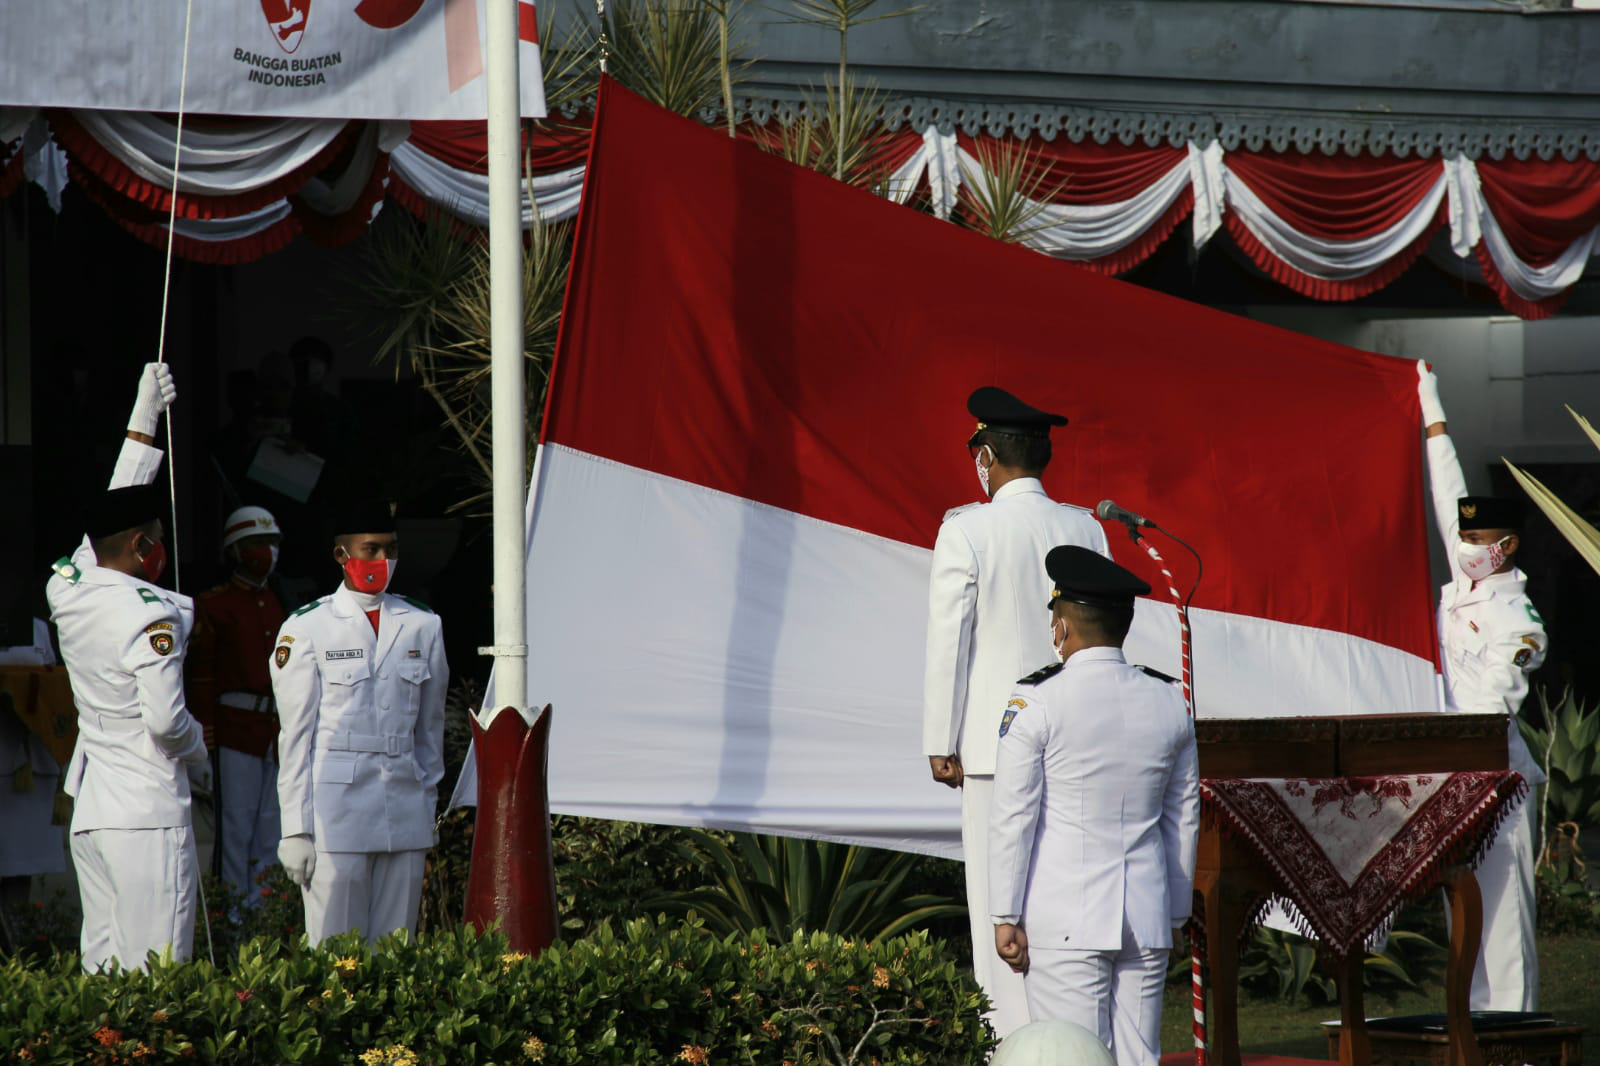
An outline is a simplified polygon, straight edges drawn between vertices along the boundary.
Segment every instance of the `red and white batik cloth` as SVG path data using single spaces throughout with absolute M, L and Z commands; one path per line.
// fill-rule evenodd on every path
M 1345 957 L 1383 927 L 1400 905 L 1437 885 L 1449 868 L 1463 861 L 1476 861 L 1490 845 L 1500 822 L 1527 790 L 1521 776 L 1509 770 L 1315 779 L 1204 779 L 1201 784 L 1203 814 L 1246 842 L 1273 873 L 1277 884 L 1271 900 L 1282 903 L 1298 926 L 1324 943 L 1338 957 Z

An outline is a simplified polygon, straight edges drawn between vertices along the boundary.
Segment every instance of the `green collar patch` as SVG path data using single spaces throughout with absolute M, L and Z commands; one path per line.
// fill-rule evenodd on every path
M 398 597 L 411 606 L 427 613 L 434 613 L 431 607 L 421 601 L 408 596 L 402 595 Z
M 73 584 L 78 583 L 82 575 L 82 571 L 71 561 L 71 557 L 63 557 L 51 564 L 52 571 L 61 578 Z

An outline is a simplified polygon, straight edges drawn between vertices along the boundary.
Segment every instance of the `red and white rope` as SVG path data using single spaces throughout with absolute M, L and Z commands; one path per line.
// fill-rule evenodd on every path
M 1180 632 L 1182 675 L 1182 686 L 1186 707 L 1191 718 L 1195 712 L 1192 687 L 1191 644 L 1190 631 L 1184 599 L 1170 570 L 1158 550 L 1144 537 L 1136 535 L 1135 540 L 1150 556 L 1162 573 L 1178 613 Z M 1202 921 L 1191 921 L 1191 955 L 1193 1026 L 1195 1054 L 1195 1066 L 1206 1066 L 1207 1056 L 1205 1009 L 1204 952 Z

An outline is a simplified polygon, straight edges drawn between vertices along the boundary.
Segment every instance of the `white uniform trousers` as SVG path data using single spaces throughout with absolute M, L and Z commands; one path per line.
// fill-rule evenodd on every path
M 191 826 L 153 829 L 95 829 L 72 834 L 71 849 L 79 886 L 82 909 L 81 953 L 84 970 L 92 972 L 115 960 L 128 969 L 144 969 L 148 951 L 171 949 L 174 959 L 185 960 L 191 957 L 198 881 L 198 860 Z
M 256 905 L 261 899 L 256 877 L 275 862 L 280 833 L 276 761 L 270 756 L 255 756 L 223 747 L 219 749 L 221 805 L 222 878 L 233 885 L 249 905 Z
M 1118 1066 L 1157 1066 L 1160 1056 L 1160 1020 L 1169 949 L 1125 948 L 1119 952 L 1066 949 L 1039 949 L 1030 944 L 1026 991 L 1029 1010 L 1033 1021 L 1069 1020 L 1093 1032 L 1110 1049 Z
M 324 852 L 318 849 L 310 886 L 303 891 L 307 932 L 313 944 L 351 930 L 363 932 L 369 947 L 384 935 L 403 928 L 415 937 L 426 850 L 390 852 Z
M 978 983 L 990 999 L 991 1009 L 987 1017 L 998 1037 L 1003 1038 L 1029 1022 L 1028 1000 L 1022 976 L 1013 971 L 999 956 L 995 947 L 993 918 L 989 906 L 989 813 L 994 790 L 993 775 L 965 775 L 962 790 L 962 833 L 967 901 L 972 939 L 974 973 Z
M 1530 795 L 1504 821 L 1492 846 L 1475 871 L 1483 904 L 1483 937 L 1468 999 L 1472 1010 L 1532 1011 L 1537 1010 L 1539 978 L 1536 945 L 1536 901 L 1534 875 L 1534 842 L 1532 800 Z

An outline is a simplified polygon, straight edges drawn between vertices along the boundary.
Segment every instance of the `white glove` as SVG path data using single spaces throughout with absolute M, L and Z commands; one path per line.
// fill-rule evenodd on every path
M 130 414 L 128 430 L 150 436 L 155 435 L 159 418 L 175 399 L 176 391 L 169 367 L 163 363 L 146 363 L 143 369 L 134 406 Z
M 1437 376 L 1427 368 L 1426 361 L 1418 360 L 1417 366 L 1419 378 L 1418 392 L 1424 427 L 1446 422 L 1446 416 L 1439 397 Z
M 192 790 L 209 794 L 212 789 L 212 768 L 208 759 L 205 761 L 189 763 L 186 767 L 187 774 Z
M 289 879 L 304 889 L 308 887 L 316 864 L 316 855 L 312 836 L 302 834 L 281 838 L 278 848 L 278 857 L 286 872 Z

